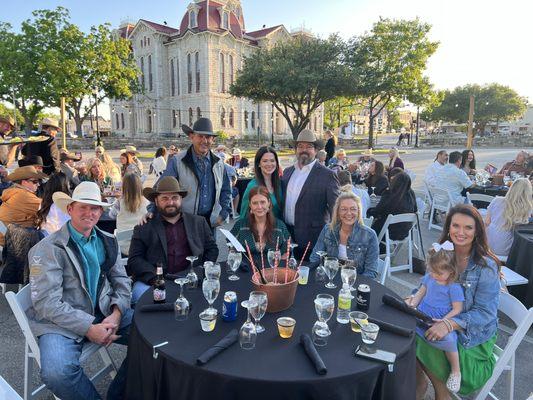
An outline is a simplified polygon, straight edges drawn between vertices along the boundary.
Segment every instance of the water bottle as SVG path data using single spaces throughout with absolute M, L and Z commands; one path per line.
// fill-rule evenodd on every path
M 338 297 L 337 318 L 337 322 L 342 324 L 346 324 L 350 322 L 349 314 L 351 310 L 351 301 L 352 297 L 350 287 L 347 283 L 344 283 L 339 293 Z

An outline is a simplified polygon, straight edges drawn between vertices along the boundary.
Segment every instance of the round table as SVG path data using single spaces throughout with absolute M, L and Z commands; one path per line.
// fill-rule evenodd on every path
M 313 300 L 318 293 L 330 293 L 336 297 L 339 289 L 331 290 L 325 288 L 323 283 L 314 283 L 311 275 L 308 285 L 298 287 L 295 303 L 286 311 L 265 315 L 261 321 L 267 331 L 258 335 L 255 350 L 245 351 L 236 343 L 203 366 L 196 365 L 196 358 L 234 329 L 239 329 L 246 318 L 246 311 L 239 303 L 247 298 L 251 289 L 249 273 L 240 272 L 240 281 L 230 282 L 223 271 L 221 282 L 221 291 L 214 305 L 220 312 L 224 292 L 231 289 L 237 292 L 239 306 L 237 321 L 224 323 L 219 316 L 215 330 L 209 333 L 201 332 L 198 314 L 208 306 L 200 290 L 185 290 L 185 295 L 194 305 L 187 321 L 175 322 L 173 312 L 158 312 L 150 313 L 138 311 L 140 306 L 152 303 L 152 291 L 148 290 L 138 302 L 128 348 L 128 371 L 126 399 L 204 399 L 208 400 L 252 398 L 256 400 L 289 399 L 413 399 L 415 395 L 415 346 L 414 335 L 408 338 L 383 331 L 379 334 L 375 347 L 396 353 L 397 357 L 393 372 L 389 372 L 385 364 L 353 356 L 356 346 L 362 344 L 360 335 L 352 332 L 349 325 L 337 324 L 335 314 L 329 322 L 332 333 L 327 346 L 317 348 L 328 369 L 327 375 L 318 375 L 298 341 L 302 333 L 310 333 L 316 318 Z M 393 292 L 375 281 L 359 276 L 356 283 L 368 283 L 371 287 L 371 305 L 368 315 L 410 329 L 415 329 L 415 319 L 381 303 L 382 294 Z M 279 338 L 275 321 L 280 316 L 293 316 L 297 321 L 292 339 Z M 178 286 L 170 281 L 167 285 L 167 301 L 174 301 L 178 293 Z M 153 357 L 153 346 L 166 341 L 167 345 L 157 348 L 158 358 Z M 340 284 L 340 275 L 334 281 Z
M 465 188 L 465 192 L 468 192 L 472 194 L 484 194 L 492 196 L 498 196 L 505 197 L 505 196 L 509 189 L 507 186 L 490 186 L 484 187 L 475 185 L 466 189 Z
M 530 283 L 523 285 L 518 285 L 509 287 L 510 293 L 521 301 L 528 308 L 533 307 L 533 270 L 531 262 L 533 258 L 533 224 L 519 226 L 515 229 L 513 243 L 507 259 L 506 266 L 528 279 Z

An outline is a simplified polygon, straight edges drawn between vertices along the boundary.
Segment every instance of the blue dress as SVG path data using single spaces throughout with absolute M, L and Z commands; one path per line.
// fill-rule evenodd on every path
M 442 285 L 437 282 L 427 273 L 422 279 L 422 283 L 426 288 L 426 293 L 419 305 L 418 309 L 433 318 L 438 319 L 442 318 L 451 311 L 453 302 L 465 302 L 463 290 L 460 284 L 455 282 L 447 285 Z M 417 326 L 416 330 L 418 335 L 425 340 L 432 346 L 444 351 L 453 352 L 457 352 L 457 333 L 453 331 L 438 341 L 427 341 L 424 335 L 425 329 Z

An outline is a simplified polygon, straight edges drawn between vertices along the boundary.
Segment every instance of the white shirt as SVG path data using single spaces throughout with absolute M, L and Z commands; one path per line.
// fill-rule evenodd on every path
M 311 170 L 317 161 L 315 160 L 309 164 L 304 166 L 300 169 L 297 162 L 295 165 L 295 169 L 291 176 L 287 186 L 287 190 L 285 202 L 285 222 L 291 225 L 295 225 L 295 210 L 298 199 L 302 189 L 308 177 Z
M 435 186 L 449 191 L 455 204 L 463 203 L 464 199 L 461 193 L 463 189 L 472 186 L 472 181 L 468 177 L 466 173 L 453 164 L 446 164 L 439 173 Z
M 346 245 L 340 244 L 339 243 L 338 250 L 338 259 L 347 260 L 348 258 L 347 253 L 347 249 Z
M 70 216 L 61 211 L 56 205 L 57 204 L 52 204 L 47 215 L 45 223 L 41 225 L 41 230 L 45 231 L 49 234 L 55 233 L 57 231 L 68 221 L 70 220 Z
M 163 173 L 166 168 L 166 161 L 164 157 L 160 156 L 159 156 L 152 161 L 152 166 L 156 177 L 158 177 Z
M 441 172 L 444 167 L 444 165 L 437 161 L 435 161 L 426 169 L 425 176 L 425 180 L 427 184 L 431 186 L 435 186 L 439 177 L 440 172 Z

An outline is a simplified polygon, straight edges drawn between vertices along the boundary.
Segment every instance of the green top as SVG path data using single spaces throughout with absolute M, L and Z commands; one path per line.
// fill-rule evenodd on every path
M 67 222 L 71 239 L 77 246 L 80 252 L 82 264 L 85 274 L 85 280 L 86 286 L 94 306 L 97 304 L 97 297 L 98 281 L 100 273 L 100 266 L 105 262 L 105 249 L 101 239 L 97 236 L 94 227 L 88 239 L 71 226 L 71 221 Z
M 96 183 L 99 187 L 101 192 L 103 192 L 105 187 L 107 186 L 111 186 L 113 183 L 111 177 L 106 175 L 103 181 L 99 182 L 93 178 L 92 180 L 88 175 L 83 175 L 81 176 L 80 177 L 80 182 L 87 181 Z
M 249 194 L 252 188 L 259 186 L 257 180 L 254 178 L 249 182 L 245 191 L 242 198 L 241 203 L 240 216 L 244 217 L 248 214 L 249 210 Z M 275 193 L 270 193 L 270 197 L 272 205 L 273 212 L 275 217 L 282 220 L 282 211 L 281 206 L 278 202 Z M 278 191 L 280 195 L 280 201 L 281 199 L 281 187 L 279 187 Z

